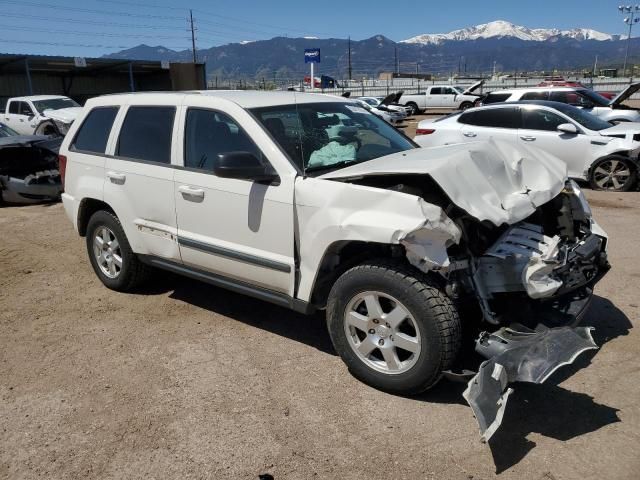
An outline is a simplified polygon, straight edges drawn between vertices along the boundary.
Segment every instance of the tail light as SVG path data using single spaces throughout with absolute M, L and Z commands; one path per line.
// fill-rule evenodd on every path
M 427 135 L 431 134 L 435 132 L 435 129 L 424 129 L 418 128 L 416 131 L 416 136 L 421 135 Z
M 63 192 L 64 190 L 65 180 L 67 161 L 67 157 L 63 155 L 59 155 L 58 157 L 59 163 L 58 169 L 60 174 L 62 186 Z

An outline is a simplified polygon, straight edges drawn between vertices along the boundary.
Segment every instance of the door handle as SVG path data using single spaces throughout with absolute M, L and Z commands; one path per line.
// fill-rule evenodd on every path
M 126 175 L 119 173 L 111 171 L 108 171 L 106 174 L 107 178 L 109 178 L 111 182 L 111 183 L 123 185 L 126 179 Z
M 468 137 L 472 138 L 477 136 L 477 134 L 473 132 L 465 132 L 462 134 L 466 137 Z
M 536 139 L 536 137 L 530 136 L 521 136 L 520 138 L 525 141 L 535 141 Z
M 185 200 L 198 199 L 203 199 L 205 195 L 204 189 L 193 188 L 187 185 L 183 185 L 178 187 L 178 191 L 182 194 Z

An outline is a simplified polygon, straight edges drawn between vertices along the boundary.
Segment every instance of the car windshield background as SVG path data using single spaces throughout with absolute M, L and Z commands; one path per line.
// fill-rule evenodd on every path
M 105 154 L 107 143 L 115 118 L 120 107 L 97 107 L 90 111 L 79 130 L 71 146 L 72 149 L 82 151 L 100 154 Z
M 15 136 L 19 135 L 19 134 L 7 126 L 3 124 L 0 124 L 0 137 L 6 137 Z
M 611 101 L 597 93 L 591 90 L 587 89 L 580 89 L 575 92 L 585 97 L 597 106 L 608 106 Z
M 174 118 L 175 114 L 175 107 L 159 106 L 131 106 L 128 110 L 123 124 L 120 133 L 116 155 L 129 159 L 157 162 L 167 164 L 171 164 L 171 144 Z
M 56 98 L 50 99 L 37 101 L 33 101 L 34 106 L 40 114 L 47 110 L 56 110 L 66 108 L 76 107 L 80 107 L 80 105 L 71 99 L 67 98 Z
M 557 105 L 556 109 L 569 117 L 584 127 L 590 130 L 598 131 L 613 127 L 610 123 L 599 118 L 583 110 L 567 105 Z
M 483 104 L 488 104 L 504 102 L 510 98 L 512 94 L 510 93 L 489 93 L 485 99 L 483 100 Z
M 473 110 L 462 114 L 458 120 L 460 123 L 483 127 L 514 129 L 520 128 L 521 120 L 520 109 L 517 107 L 503 107 L 501 108 L 493 108 Z
M 246 133 L 232 118 L 222 113 L 211 110 L 192 108 L 188 109 L 185 130 L 185 150 L 184 167 L 212 171 L 218 161 L 218 155 L 233 152 L 249 152 L 264 163 L 263 154 Z
M 383 120 L 359 105 L 344 103 L 303 103 L 298 105 L 287 105 L 253 109 L 252 112 L 298 168 L 306 174 L 320 173 L 415 148 L 414 143 Z

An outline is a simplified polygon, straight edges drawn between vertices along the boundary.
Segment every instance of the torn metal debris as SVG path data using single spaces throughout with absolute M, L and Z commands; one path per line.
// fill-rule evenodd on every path
M 563 327 L 534 331 L 519 326 L 517 330 L 504 327 L 493 333 L 482 333 L 476 342 L 476 351 L 488 359 L 481 364 L 478 372 L 469 382 L 463 396 L 471 407 L 478 422 L 482 440 L 487 442 L 499 427 L 502 421 L 508 398 L 513 391 L 508 385 L 517 381 L 541 384 L 561 366 L 572 363 L 581 352 L 598 348 L 591 335 L 592 327 L 583 327 L 577 328 Z

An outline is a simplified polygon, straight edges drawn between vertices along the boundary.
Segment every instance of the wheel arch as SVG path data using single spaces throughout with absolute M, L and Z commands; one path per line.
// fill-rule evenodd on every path
M 98 211 L 103 210 L 110 212 L 117 217 L 114 210 L 105 202 L 97 199 L 87 197 L 81 200 L 78 208 L 77 221 L 77 227 L 79 235 L 83 237 L 86 236 L 87 226 L 92 215 Z

